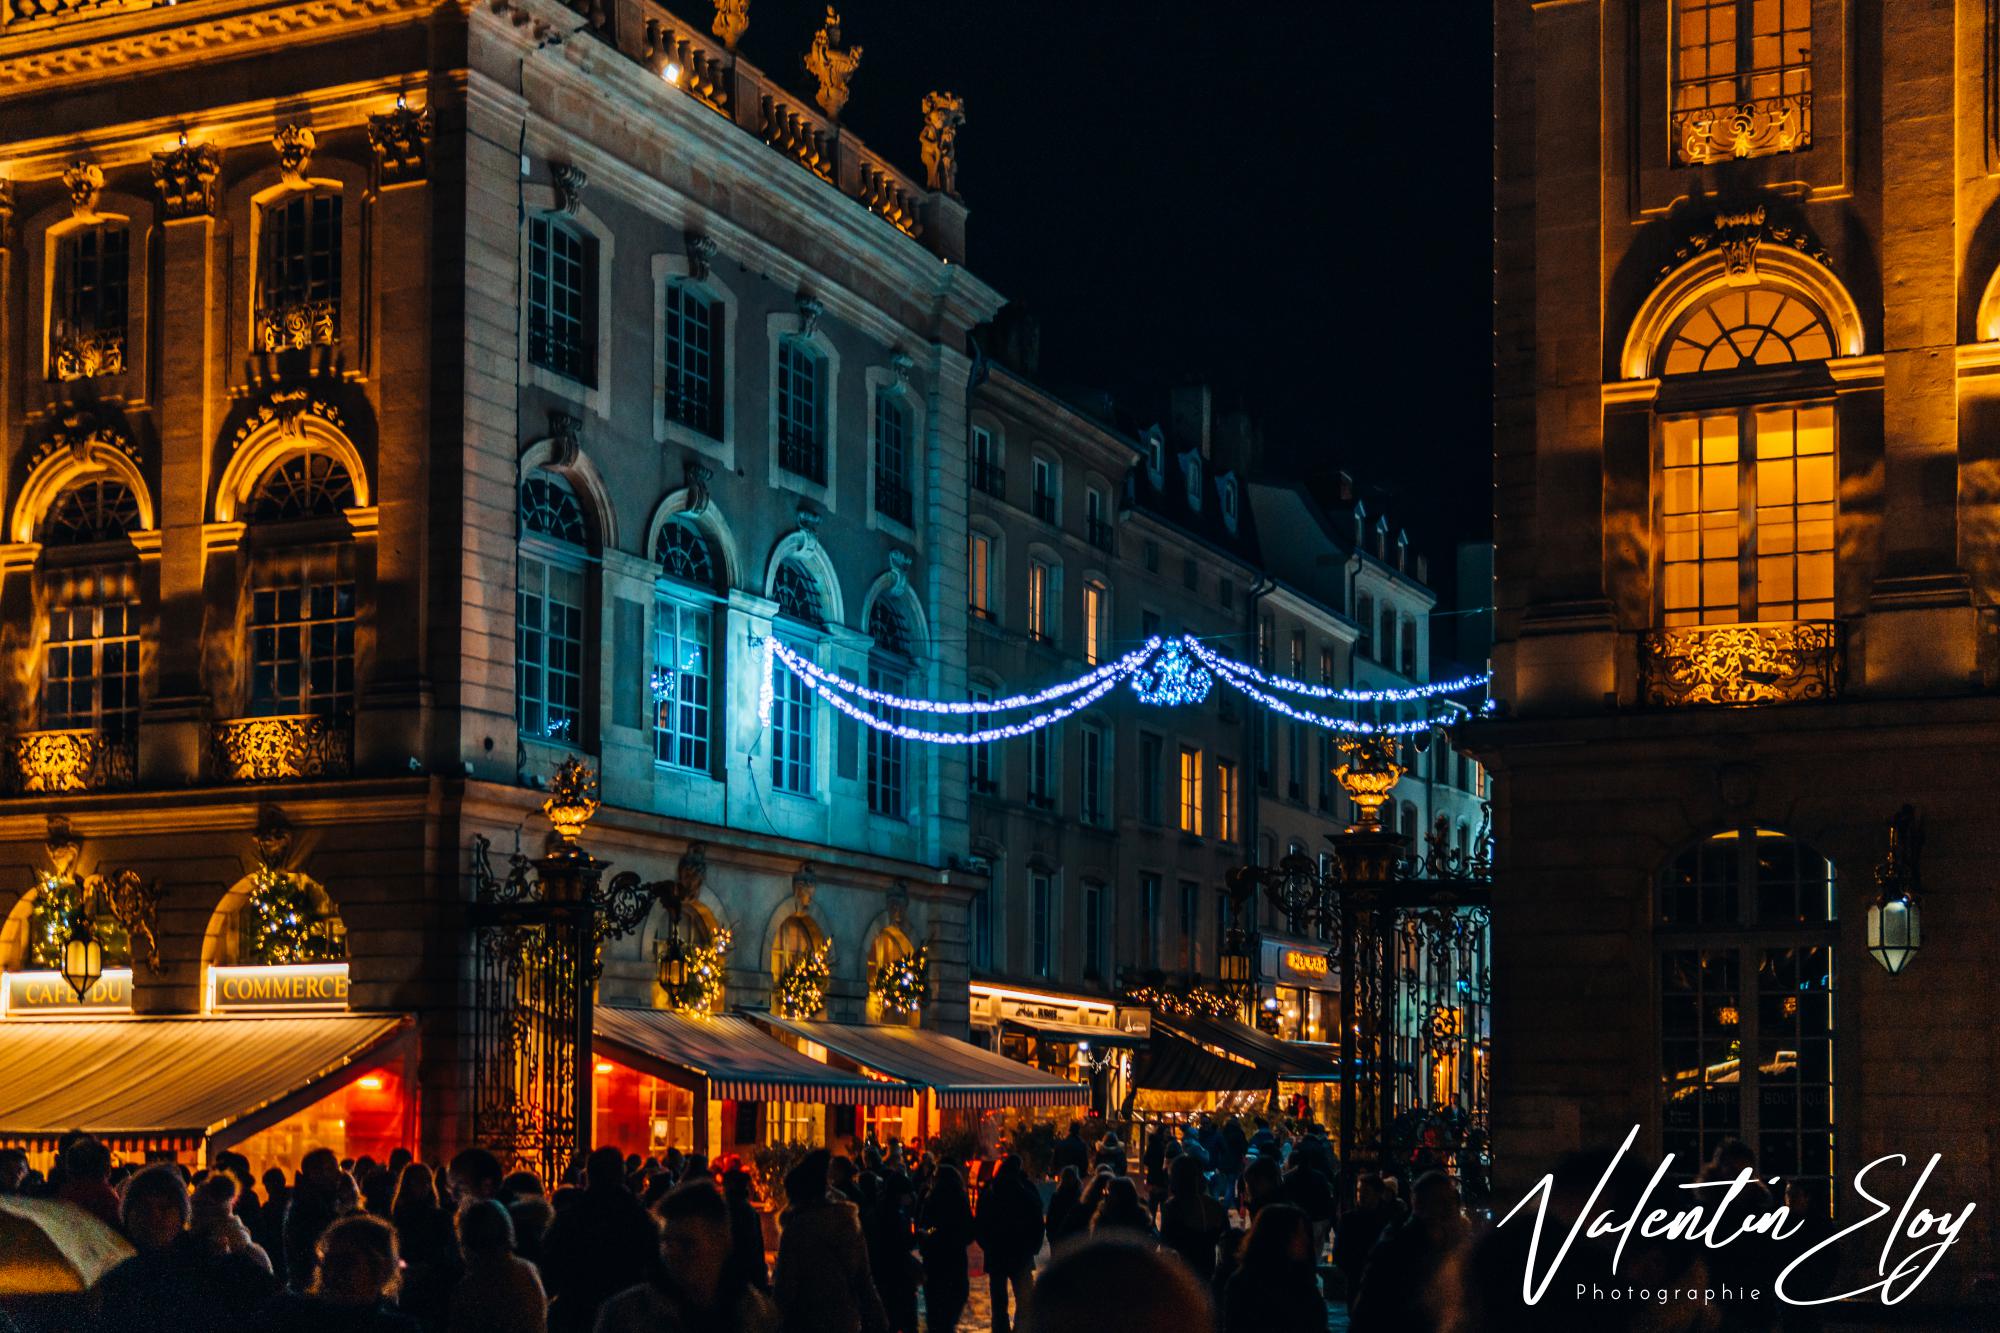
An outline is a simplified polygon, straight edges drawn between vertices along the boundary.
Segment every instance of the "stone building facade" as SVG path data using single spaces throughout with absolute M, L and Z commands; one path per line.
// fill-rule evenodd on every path
M 1473 742 L 1499 779 L 1495 936 L 1498 1127 L 1503 1191 L 1525 1187 L 1564 1150 L 1615 1145 L 1637 1124 L 1643 1152 L 1673 1152 L 1684 1177 L 1726 1137 L 1747 1141 L 1765 1174 L 1800 1177 L 1862 1215 L 1845 1182 L 1884 1154 L 1942 1155 L 1919 1205 L 1954 1209 L 1995 1196 L 2000 1160 L 1987 1133 L 1999 1060 L 1989 1014 L 1984 951 L 2000 923 L 1983 879 L 1995 848 L 1996 573 L 1992 436 L 2000 258 L 2000 144 L 1994 139 L 1994 13 L 1984 4 L 1503 3 L 1497 4 L 1496 665 L 1506 712 Z M 1916 888 L 1923 946 L 1898 975 L 1870 959 L 1868 933 L 1889 818 L 1907 804 L 1922 824 L 1921 885 L 1892 863 L 1890 893 Z M 1982 1207 L 1922 1298 L 1992 1268 L 1995 1232 Z

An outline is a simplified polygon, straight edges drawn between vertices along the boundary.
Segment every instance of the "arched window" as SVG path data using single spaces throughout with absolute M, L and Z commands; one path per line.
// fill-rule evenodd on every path
M 255 523 L 333 516 L 356 503 L 355 488 L 346 468 L 336 459 L 323 453 L 303 453 L 292 456 L 271 469 L 259 483 L 242 512 L 243 519 Z
M 581 744 L 585 670 L 586 576 L 589 530 L 581 504 L 567 481 L 556 473 L 538 469 L 522 480 L 519 496 L 519 518 L 522 535 L 517 592 L 517 713 L 523 735 L 566 744 Z
M 347 958 L 346 929 L 336 906 L 323 886 L 305 874 L 263 868 L 253 874 L 247 894 L 222 939 L 221 961 L 227 964 L 262 966 L 287 966 L 341 961 Z
M 697 282 L 683 279 L 667 282 L 665 296 L 665 399 L 667 416 L 714 438 L 722 435 L 724 366 L 725 362 L 724 304 Z
M 1834 353 L 1833 337 L 1825 320 L 1813 307 L 1791 294 L 1771 288 L 1729 289 L 1694 307 L 1680 322 L 1670 339 L 1663 371 L 1668 375 L 1720 372 L 1746 366 L 1770 366 L 1829 359 Z
M 714 558 L 708 540 L 693 524 L 674 518 L 663 525 L 656 544 L 655 559 L 665 574 L 674 579 L 712 589 L 717 583 Z
M 656 558 L 664 576 L 656 596 L 653 671 L 651 687 L 655 757 L 658 764 L 705 774 L 710 771 L 715 668 L 712 600 L 678 585 L 685 584 L 710 592 L 716 585 L 715 565 L 709 542 L 691 522 L 676 517 L 663 525 L 656 546 Z
M 887 1013 L 877 992 L 877 985 L 885 970 L 909 957 L 913 951 L 912 946 L 900 930 L 890 925 L 877 933 L 870 946 L 866 972 L 868 987 L 867 1007 L 870 1017 L 879 1021 Z
M 33 892 L 33 899 L 28 909 L 25 966 L 33 970 L 58 970 L 62 967 L 65 942 L 70 938 L 86 898 L 82 884 L 76 877 L 60 878 L 49 875 Z M 91 924 L 102 949 L 102 962 L 106 968 L 132 966 L 130 942 L 126 931 L 98 895 Z
M 1674 1154 L 1672 1178 L 1690 1179 L 1723 1139 L 1740 1139 L 1757 1154 L 1757 1175 L 1813 1180 L 1825 1200 L 1834 1171 L 1834 950 L 1837 941 L 1835 875 L 1833 864 L 1804 844 L 1766 828 L 1744 827 L 1719 832 L 1687 848 L 1664 866 L 1658 878 L 1655 940 L 1658 953 L 1662 1151 Z
M 884 596 L 876 599 L 870 610 L 868 628 L 878 650 L 906 657 L 911 655 L 911 637 L 907 617 Z
M 811 573 L 798 560 L 788 558 L 779 565 L 774 582 L 774 597 L 780 614 L 816 628 L 825 628 L 819 585 Z
M 140 510 L 137 497 L 125 482 L 112 478 L 97 478 L 77 482 L 62 491 L 51 505 L 43 521 L 41 540 L 45 546 L 66 547 L 112 541 L 139 530 Z

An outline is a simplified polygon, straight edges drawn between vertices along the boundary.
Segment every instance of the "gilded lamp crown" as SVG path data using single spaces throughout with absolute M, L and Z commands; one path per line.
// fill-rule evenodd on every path
M 596 773 L 579 759 L 570 758 L 563 763 L 551 780 L 549 797 L 542 804 L 556 835 L 567 843 L 574 845 L 599 807 Z

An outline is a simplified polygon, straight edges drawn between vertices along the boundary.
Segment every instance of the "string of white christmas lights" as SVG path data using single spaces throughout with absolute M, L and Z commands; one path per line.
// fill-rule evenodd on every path
M 1140 647 L 1098 667 L 1083 676 L 1051 686 L 1030 695 L 1016 695 L 992 700 L 944 701 L 900 696 L 863 686 L 800 655 L 780 642 L 774 652 L 795 670 L 839 692 L 879 706 L 893 707 L 915 712 L 960 716 L 971 715 L 983 716 L 1040 706 L 1082 692 L 1109 678 L 1120 678 L 1137 668 L 1159 649 L 1162 640 L 1156 635 Z
M 1316 684 L 1264 672 L 1252 664 L 1225 657 L 1189 635 L 1185 637 L 1212 670 L 1226 668 L 1266 688 L 1314 698 L 1359 703 L 1399 703 L 1461 693 L 1488 685 L 1492 673 L 1474 673 L 1447 681 L 1427 683 L 1413 687 L 1369 690 Z
M 1285 700 L 1232 673 L 1227 666 L 1218 661 L 1210 664 L 1217 677 L 1240 692 L 1291 719 L 1347 735 L 1413 735 L 1431 730 L 1436 723 L 1430 718 L 1398 722 L 1375 722 L 1338 718 L 1297 707 Z

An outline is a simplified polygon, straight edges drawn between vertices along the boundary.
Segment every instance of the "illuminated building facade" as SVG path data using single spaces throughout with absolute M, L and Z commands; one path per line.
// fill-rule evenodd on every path
M 1498 775 L 1496 1109 L 1503 1189 L 1524 1187 L 1565 1149 L 1616 1144 L 1638 1122 L 1646 1152 L 1673 1152 L 1684 1177 L 1726 1136 L 1746 1140 L 1766 1173 L 1839 1183 L 1882 1154 L 1944 1155 L 1926 1195 L 1951 1207 L 1992 1196 L 2000 1161 L 1972 1127 L 1991 1120 L 1992 1051 L 1986 953 L 2000 920 L 1981 872 L 1991 840 L 1999 574 L 1991 437 L 2000 351 L 2000 141 L 1995 140 L 1995 16 L 1987 4 L 1860 5 L 1838 0 L 1653 0 L 1632 4 L 1497 3 L 1496 691 L 1508 710 L 1473 742 Z M 1887 819 L 1909 803 L 1926 828 L 1921 951 L 1898 976 L 1871 961 L 1865 940 Z M 1960 1275 L 1991 1267 L 1993 1226 L 1974 1214 Z

